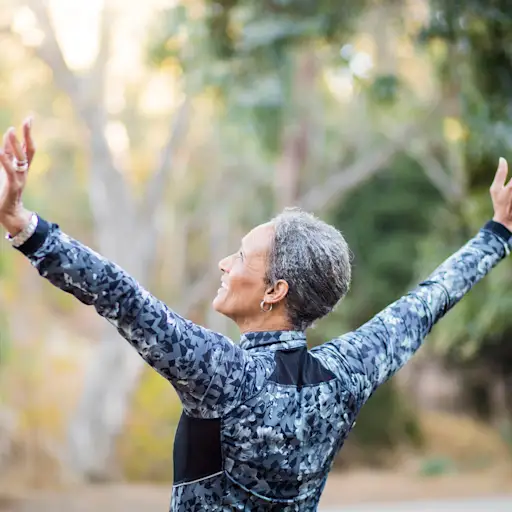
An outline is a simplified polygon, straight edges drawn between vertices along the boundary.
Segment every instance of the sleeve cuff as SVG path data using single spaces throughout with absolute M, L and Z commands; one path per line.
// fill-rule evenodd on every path
M 38 223 L 35 231 L 31 237 L 24 243 L 15 249 L 27 256 L 29 256 L 36 252 L 44 243 L 49 233 L 50 229 L 50 224 L 45 220 L 38 215 Z
M 512 243 L 512 232 L 506 227 L 502 224 L 492 220 L 490 220 L 484 225 L 483 229 L 485 229 L 492 232 L 502 239 L 509 247 Z

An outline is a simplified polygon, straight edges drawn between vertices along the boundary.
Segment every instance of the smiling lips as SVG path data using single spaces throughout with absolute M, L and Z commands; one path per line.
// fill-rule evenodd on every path
M 222 278 L 221 281 L 220 286 L 217 291 L 217 296 L 218 296 L 224 293 L 221 292 L 227 292 L 228 290 L 228 286 Z

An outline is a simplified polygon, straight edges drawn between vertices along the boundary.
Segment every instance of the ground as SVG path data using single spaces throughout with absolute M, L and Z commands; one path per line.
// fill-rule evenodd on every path
M 481 506 L 477 504 L 471 510 L 500 511 L 512 510 L 509 506 L 512 502 L 512 477 L 511 473 L 493 472 L 435 477 L 421 477 L 413 475 L 379 472 L 360 471 L 347 474 L 332 474 L 329 479 L 321 505 L 321 510 L 339 512 L 350 511 L 355 505 L 368 504 L 364 511 L 373 512 L 392 510 L 385 505 L 399 501 L 418 501 L 417 511 L 434 510 L 419 502 L 426 500 L 445 500 L 455 498 L 470 499 L 485 498 L 490 505 L 495 496 L 509 496 L 511 500 L 504 502 L 502 497 L 499 505 Z M 0 512 L 117 512 L 168 511 L 170 486 L 136 485 L 117 485 L 87 487 L 56 491 L 32 491 L 28 493 L 4 492 L 4 500 L 0 495 Z M 459 509 L 450 503 L 450 510 L 470 510 L 461 504 Z M 413 510 L 408 508 L 398 508 L 398 510 Z

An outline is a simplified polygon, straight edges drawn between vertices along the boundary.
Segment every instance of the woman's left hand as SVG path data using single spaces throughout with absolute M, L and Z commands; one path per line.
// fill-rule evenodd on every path
M 23 207 L 22 194 L 26 184 L 28 171 L 35 154 L 35 146 L 31 134 L 32 119 L 28 117 L 23 124 L 23 145 L 18 141 L 14 128 L 10 128 L 5 134 L 3 140 L 3 146 L 0 152 L 0 162 L 5 172 L 0 174 L 0 222 L 12 236 L 23 230 L 30 220 L 31 213 Z

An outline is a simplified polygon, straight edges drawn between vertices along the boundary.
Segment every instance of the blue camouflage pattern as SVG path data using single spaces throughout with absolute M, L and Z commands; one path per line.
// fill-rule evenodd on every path
M 412 291 L 389 306 L 360 328 L 312 349 L 308 352 L 334 375 L 333 379 L 311 386 L 302 387 L 278 384 L 269 379 L 274 371 L 276 352 L 306 347 L 306 333 L 294 331 L 245 333 L 237 345 L 228 338 L 184 319 L 151 294 L 118 266 L 62 232 L 58 226 L 40 219 L 39 241 L 34 250 L 24 252 L 41 275 L 58 288 L 73 295 L 84 304 L 94 306 L 98 313 L 114 325 L 146 362 L 174 386 L 182 402 L 185 413 L 196 418 L 221 419 L 222 471 L 197 481 L 173 485 L 171 511 L 254 511 L 311 512 L 316 511 L 330 468 L 352 427 L 361 408 L 376 389 L 407 363 L 435 324 L 451 308 L 510 251 L 510 233 L 503 226 L 489 222 L 465 245 Z

